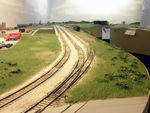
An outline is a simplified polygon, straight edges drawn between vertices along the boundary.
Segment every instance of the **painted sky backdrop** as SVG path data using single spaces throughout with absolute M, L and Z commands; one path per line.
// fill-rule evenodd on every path
M 44 22 L 48 21 L 50 18 L 50 11 L 51 5 L 50 0 L 0 0 L 0 24 L 3 21 L 7 23 L 7 26 L 16 26 L 16 24 L 31 23 L 35 22 L 39 22 L 41 20 Z
M 104 20 L 108 20 L 114 23 L 119 23 L 125 20 L 126 21 L 130 23 L 131 22 L 136 21 L 140 21 L 140 19 L 142 11 L 142 0 L 53 0 L 52 10 L 51 15 L 51 20 L 53 21 L 57 21 L 76 20 L 78 21 L 83 20 L 89 20 L 89 21 L 93 20 L 97 20 L 101 19 Z
M 77 21 L 86 20 L 90 21 L 97 20 L 107 20 L 113 23 L 120 23 L 123 21 L 127 21 L 125 22 L 130 23 L 136 21 L 140 21 L 142 12 L 142 0 L 0 0 L 0 24 L 2 21 L 7 22 L 7 26 L 15 26 L 16 24 L 31 23 L 35 22 L 37 23 L 41 20 L 42 22 L 53 21 L 57 21 L 55 22 L 62 21 L 66 21 L 70 20 Z

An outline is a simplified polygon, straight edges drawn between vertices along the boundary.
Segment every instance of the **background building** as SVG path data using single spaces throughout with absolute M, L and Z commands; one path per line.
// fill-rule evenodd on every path
M 131 30 L 132 32 L 132 29 L 124 28 L 111 28 L 111 37 L 110 42 L 115 45 L 127 51 L 139 54 L 148 55 L 150 55 L 150 43 L 149 45 L 150 39 L 150 31 L 146 30 L 138 29 L 136 29 L 136 32 L 133 36 L 131 32 L 131 36 L 129 33 L 129 35 L 125 34 L 127 30 Z M 133 31 L 135 31 L 134 29 Z
M 0 29 L 6 29 L 6 23 L 4 22 L 3 21 L 1 25 L 0 23 Z

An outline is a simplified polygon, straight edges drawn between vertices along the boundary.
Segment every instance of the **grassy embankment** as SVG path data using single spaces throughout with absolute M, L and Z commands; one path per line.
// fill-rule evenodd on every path
M 0 53 L 0 94 L 1 94 L 7 91 L 24 82 L 31 77 L 41 69 L 48 65 L 55 60 L 57 55 L 59 55 L 60 51 L 60 45 L 56 35 L 52 34 L 36 34 L 35 36 L 25 35 L 23 35 L 22 40 L 18 43 L 12 48 L 5 50 L 1 50 Z
M 140 26 L 140 24 L 119 24 L 115 25 L 111 25 L 112 28 L 139 28 Z
M 102 28 L 102 26 L 100 25 L 90 24 L 86 24 L 82 23 L 84 24 L 71 24 L 69 25 L 76 26 L 80 26 L 80 28 L 89 34 L 94 36 L 97 37 L 102 37 L 102 32 L 100 32 Z
M 68 98 L 64 101 L 69 102 L 74 102 L 85 101 L 93 99 L 116 98 L 128 97 L 139 96 L 147 95 L 148 94 L 148 90 L 150 87 L 150 82 L 147 75 L 146 71 L 143 65 L 135 57 L 124 51 L 101 40 L 98 39 L 84 32 L 77 32 L 73 31 L 76 35 L 80 36 L 84 41 L 89 43 L 93 49 L 94 49 L 96 58 L 93 66 L 91 70 L 83 77 L 82 82 L 79 82 L 79 84 L 67 92 Z

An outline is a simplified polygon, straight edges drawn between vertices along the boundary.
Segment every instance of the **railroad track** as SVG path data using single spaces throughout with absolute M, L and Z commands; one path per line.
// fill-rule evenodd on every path
M 66 42 L 63 38 L 62 40 L 64 48 L 64 53 L 63 57 L 59 60 L 53 68 L 43 75 L 26 86 L 9 95 L 1 99 L 0 100 L 0 112 L 3 108 L 4 107 L 5 107 L 9 105 L 17 100 L 21 97 L 28 93 L 45 82 L 57 73 L 62 66 L 63 68 L 63 66 L 68 60 L 70 56 L 70 49 L 66 43 Z
M 51 105 L 59 99 L 67 90 L 77 82 L 88 69 L 90 66 L 92 62 L 94 57 L 94 51 L 87 47 L 87 56 L 85 56 L 85 55 L 82 48 L 74 42 L 74 41 L 69 35 L 69 34 L 62 29 L 61 28 L 57 28 L 58 33 L 62 35 L 63 34 L 69 39 L 78 51 L 78 57 L 79 55 L 78 61 L 75 66 L 71 73 L 55 88 L 57 89 L 55 89 L 51 92 L 44 98 L 42 99 L 38 102 L 29 108 L 24 111 L 24 113 L 28 113 L 32 112 L 39 113 L 43 112 L 47 107 Z

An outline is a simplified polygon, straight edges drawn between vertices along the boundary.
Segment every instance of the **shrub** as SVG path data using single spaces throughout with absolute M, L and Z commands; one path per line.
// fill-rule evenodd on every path
M 117 60 L 117 57 L 113 57 L 112 60 L 112 61 Z
M 105 79 L 108 80 L 114 80 L 115 78 L 113 75 L 113 73 L 108 73 L 110 74 L 105 74 Z
M 123 89 L 130 89 L 131 88 L 130 85 L 127 80 L 118 80 L 116 84 L 116 86 L 117 86 Z
M 14 63 L 8 62 L 8 65 L 11 66 L 17 66 L 17 63 Z
M 117 71 L 123 72 L 127 72 L 128 70 L 129 69 L 125 66 L 120 66 L 120 69 Z
M 123 79 L 126 79 L 128 75 L 127 73 L 118 73 L 114 75 L 116 78 L 121 79 L 119 78 Z
M 18 70 L 14 70 L 9 73 L 15 74 L 18 74 L 22 72 L 21 69 L 16 69 Z
M 128 54 L 124 52 L 119 52 L 118 56 L 120 57 L 120 60 L 126 63 L 128 62 L 128 60 L 129 54 Z

